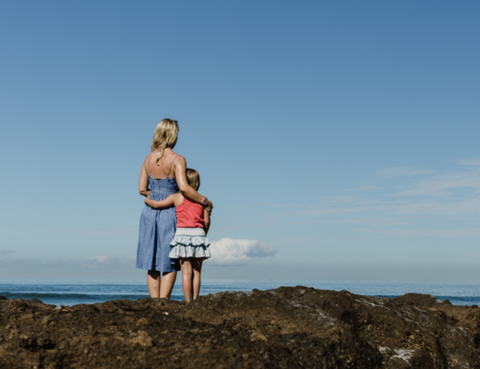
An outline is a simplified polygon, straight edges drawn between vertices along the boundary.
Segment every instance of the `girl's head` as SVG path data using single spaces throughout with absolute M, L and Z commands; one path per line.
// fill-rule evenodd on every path
M 186 174 L 188 183 L 191 187 L 197 191 L 199 191 L 198 190 L 200 186 L 200 178 L 199 174 L 196 170 L 188 168 L 187 167 Z
M 158 161 L 163 154 L 163 150 L 166 148 L 174 148 L 176 144 L 179 130 L 177 121 L 169 119 L 164 119 L 158 123 L 153 136 L 153 141 L 151 147 L 151 151 L 160 151 L 161 155 L 157 160 L 158 165 Z

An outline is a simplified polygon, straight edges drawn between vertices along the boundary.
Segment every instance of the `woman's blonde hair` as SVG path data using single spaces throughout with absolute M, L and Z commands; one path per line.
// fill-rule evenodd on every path
M 198 190 L 200 186 L 200 177 L 199 173 L 195 170 L 190 168 L 187 168 L 186 171 L 187 181 L 190 186 L 197 191 L 199 191 Z
M 179 130 L 177 121 L 169 119 L 164 119 L 159 122 L 155 130 L 151 147 L 151 151 L 160 151 L 160 156 L 156 160 L 156 164 L 159 165 L 159 159 L 163 156 L 163 152 L 165 148 L 171 148 L 173 149 L 176 144 Z

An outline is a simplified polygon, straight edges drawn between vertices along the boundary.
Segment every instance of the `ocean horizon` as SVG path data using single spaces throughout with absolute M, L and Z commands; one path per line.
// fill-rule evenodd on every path
M 480 305 L 480 283 L 469 281 L 462 282 L 456 281 L 342 281 L 298 280 L 228 280 L 224 279 L 212 280 L 207 279 L 202 282 L 200 296 L 228 291 L 235 292 L 249 292 L 255 289 L 260 290 L 269 290 L 283 286 L 287 287 L 302 286 L 325 290 L 332 290 L 337 291 L 346 290 L 355 294 L 377 297 L 393 298 L 408 293 L 418 293 L 432 295 L 442 301 L 447 300 L 456 305 Z M 126 299 L 135 300 L 141 298 L 149 297 L 147 286 L 145 281 L 69 280 L 34 280 L 30 279 L 20 280 L 12 280 L 0 279 L 0 295 L 10 299 L 37 299 L 46 304 L 69 306 L 79 304 L 91 304 L 120 299 Z M 177 281 L 172 292 L 171 299 L 180 301 L 184 299 L 180 280 Z

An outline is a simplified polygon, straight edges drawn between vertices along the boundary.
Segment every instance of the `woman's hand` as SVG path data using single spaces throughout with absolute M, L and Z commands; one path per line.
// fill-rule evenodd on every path
M 213 207 L 214 207 L 212 202 L 209 200 L 208 199 L 208 204 L 204 208 L 208 213 L 210 216 L 212 213 Z

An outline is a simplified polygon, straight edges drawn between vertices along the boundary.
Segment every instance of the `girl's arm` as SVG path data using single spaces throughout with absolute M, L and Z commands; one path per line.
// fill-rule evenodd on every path
M 213 208 L 212 202 L 207 200 L 207 205 L 205 206 L 204 201 L 206 197 L 201 195 L 189 185 L 186 176 L 186 161 L 184 157 L 179 156 L 175 162 L 175 176 L 178 186 L 184 197 L 185 197 L 191 201 L 199 204 L 204 206 L 207 211 L 211 212 Z
M 145 204 L 155 209 L 161 209 L 170 207 L 175 205 L 175 198 L 177 194 L 173 194 L 164 199 L 159 201 L 155 201 L 151 199 L 148 196 L 145 200 Z
M 143 196 L 148 197 L 150 193 L 150 191 L 148 187 L 149 182 L 148 181 L 148 173 L 146 167 L 146 159 L 143 165 L 142 166 L 140 175 L 139 184 L 138 189 L 139 187 L 139 194 Z
M 209 212 L 205 209 L 204 210 L 204 226 L 206 236 L 210 227 L 211 222 L 210 220 L 210 216 Z

